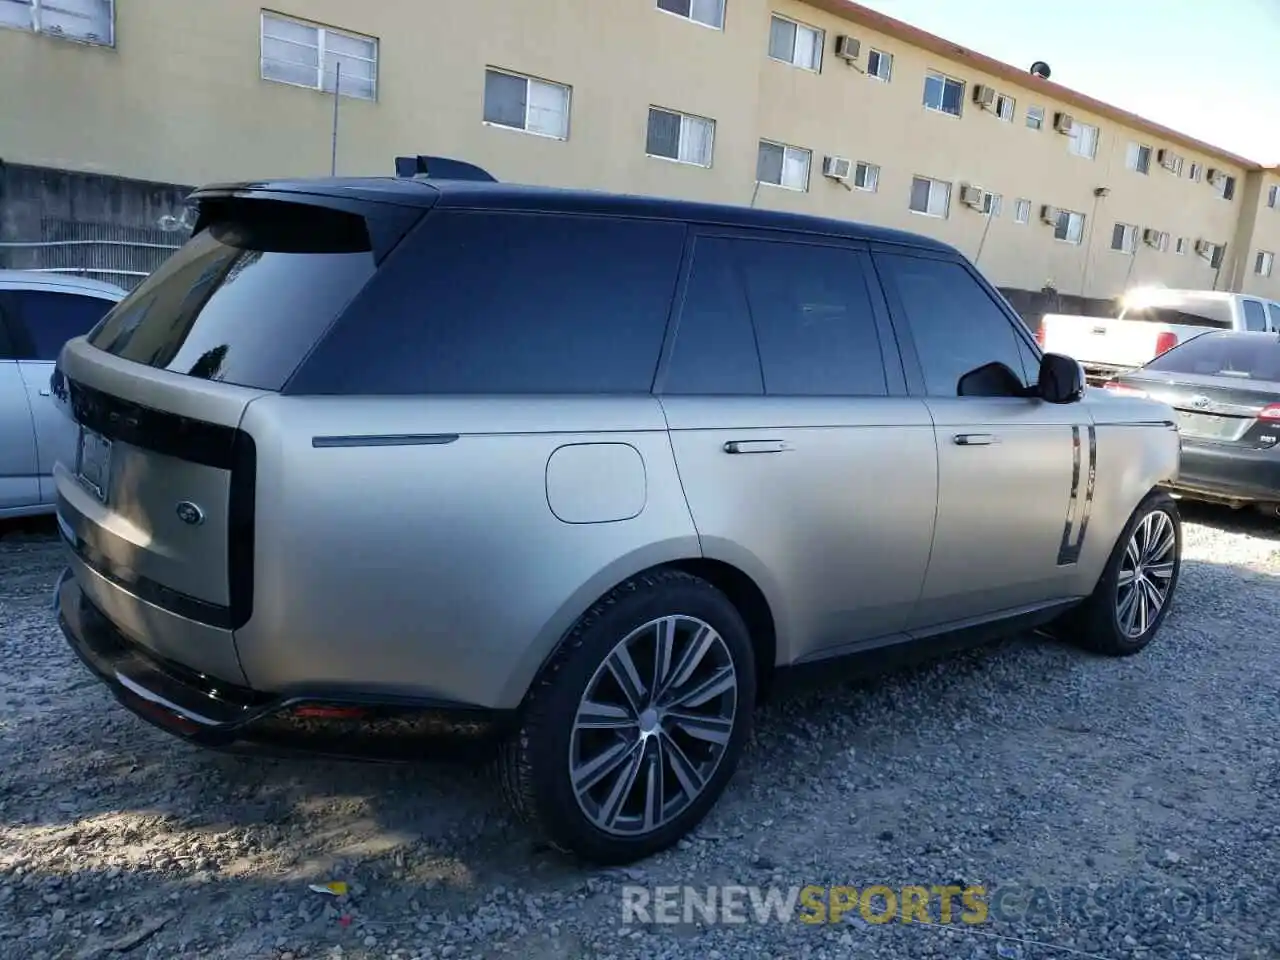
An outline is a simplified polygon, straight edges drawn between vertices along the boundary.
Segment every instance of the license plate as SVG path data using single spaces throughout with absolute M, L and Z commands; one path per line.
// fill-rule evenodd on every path
M 109 485 L 112 449 L 112 444 L 110 440 L 85 427 L 81 427 L 78 442 L 76 460 L 76 474 L 81 483 L 92 492 L 100 501 L 105 503 Z
M 1179 417 L 1179 425 L 1182 432 L 1190 436 L 1212 439 L 1235 439 L 1241 425 L 1240 418 L 1209 414 L 1189 413 L 1181 413 Z

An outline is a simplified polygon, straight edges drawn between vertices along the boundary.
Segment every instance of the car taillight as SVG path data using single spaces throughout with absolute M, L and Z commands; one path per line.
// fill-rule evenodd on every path
M 1266 405 L 1258 414 L 1258 419 L 1265 420 L 1280 420 L 1280 402 Z
M 1148 397 L 1147 391 L 1125 385 L 1113 380 L 1103 384 L 1103 388 L 1110 392 L 1121 395 L 1140 397 Z
M 1177 334 L 1170 331 L 1159 332 L 1156 340 L 1155 349 L 1156 357 L 1171 349 L 1178 344 L 1178 339 Z

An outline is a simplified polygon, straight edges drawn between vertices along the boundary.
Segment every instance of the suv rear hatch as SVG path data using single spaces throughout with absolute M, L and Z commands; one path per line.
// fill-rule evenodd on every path
M 235 648 L 233 631 L 247 623 L 253 611 L 256 450 L 254 439 L 239 427 L 252 401 L 280 390 L 397 243 L 433 203 L 437 191 L 414 181 L 322 181 L 209 188 L 194 195 L 200 213 L 191 239 L 88 333 L 64 347 L 54 377 L 54 395 L 79 426 L 75 462 L 56 466 L 59 528 L 71 551 L 70 567 L 84 599 L 109 619 L 122 636 L 158 658 L 231 684 L 247 684 Z

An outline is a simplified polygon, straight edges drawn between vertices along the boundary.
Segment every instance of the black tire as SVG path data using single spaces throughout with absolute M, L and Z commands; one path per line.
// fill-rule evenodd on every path
M 1127 656 L 1137 653 L 1146 647 L 1155 636 L 1174 602 L 1181 570 L 1182 536 L 1181 517 L 1175 500 L 1162 490 L 1150 493 L 1137 507 L 1117 541 L 1106 566 L 1092 594 L 1067 619 L 1062 632 L 1081 647 L 1107 656 Z M 1165 601 L 1146 629 L 1136 636 L 1131 636 L 1122 628 L 1119 611 L 1120 572 L 1128 547 L 1140 525 L 1154 513 L 1163 513 L 1172 523 L 1174 539 L 1172 576 L 1168 583 Z
M 734 772 L 750 731 L 756 696 L 755 660 L 748 630 L 737 608 L 712 584 L 677 570 L 660 570 L 630 579 L 597 602 L 577 623 L 535 681 L 525 701 L 517 730 L 501 747 L 496 765 L 500 786 L 513 811 L 554 847 L 593 863 L 611 865 L 631 863 L 671 846 L 700 822 L 715 803 Z M 596 825 L 581 806 L 570 775 L 570 754 L 579 704 L 606 661 L 625 638 L 657 619 L 678 616 L 697 618 L 718 633 L 725 646 L 716 648 L 732 665 L 737 690 L 728 738 L 700 792 L 666 823 L 650 831 L 621 837 Z
M 1255 511 L 1262 516 L 1272 520 L 1280 518 L 1280 502 L 1260 502 L 1253 505 Z

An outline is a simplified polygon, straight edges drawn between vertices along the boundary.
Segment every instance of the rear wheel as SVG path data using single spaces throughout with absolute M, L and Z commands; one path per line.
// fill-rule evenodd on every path
M 1163 491 L 1151 494 L 1141 503 L 1126 526 L 1093 593 L 1068 621 L 1067 631 L 1080 645 L 1100 653 L 1115 656 L 1134 654 L 1146 647 L 1159 629 L 1172 603 L 1180 574 L 1182 541 L 1181 518 L 1175 501 Z
M 518 731 L 504 747 L 498 767 L 503 789 L 514 809 L 559 848 L 598 863 L 629 863 L 670 846 L 697 824 L 715 803 L 733 772 L 749 732 L 756 685 L 753 653 L 745 623 L 732 603 L 711 584 L 678 571 L 663 571 L 635 578 L 611 592 L 581 619 L 530 692 Z

